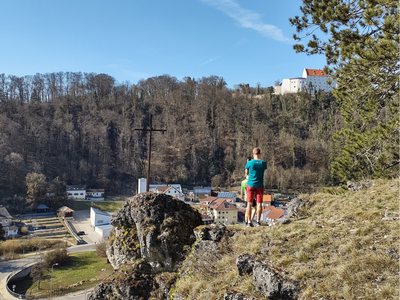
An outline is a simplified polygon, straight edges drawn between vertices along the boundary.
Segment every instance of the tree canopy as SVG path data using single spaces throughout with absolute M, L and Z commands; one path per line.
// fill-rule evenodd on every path
M 342 116 L 347 125 L 335 135 L 336 141 L 342 146 L 342 152 L 332 165 L 332 172 L 339 180 L 357 179 L 369 177 L 390 177 L 398 174 L 399 154 L 399 50 L 399 24 L 398 1 L 388 0 L 368 0 L 364 1 L 354 0 L 350 1 L 338 0 L 331 1 L 303 0 L 303 5 L 300 9 L 303 15 L 294 17 L 289 20 L 303 36 L 294 35 L 295 39 L 299 41 L 306 38 L 310 38 L 307 45 L 298 44 L 293 47 L 298 52 L 303 52 L 311 55 L 316 54 L 324 54 L 328 65 L 325 69 L 326 73 L 331 76 L 337 86 L 333 93 L 341 106 Z M 319 30 L 323 33 L 328 35 L 327 40 L 316 35 Z

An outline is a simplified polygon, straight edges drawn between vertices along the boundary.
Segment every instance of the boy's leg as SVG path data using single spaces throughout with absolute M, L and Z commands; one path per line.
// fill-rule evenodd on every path
M 247 186 L 247 197 L 248 201 L 247 203 L 245 219 L 247 224 L 251 224 L 252 220 L 251 216 L 252 212 L 252 210 L 253 202 L 250 200 L 249 202 L 249 198 L 250 199 L 254 199 L 254 188 L 252 188 L 249 186 Z

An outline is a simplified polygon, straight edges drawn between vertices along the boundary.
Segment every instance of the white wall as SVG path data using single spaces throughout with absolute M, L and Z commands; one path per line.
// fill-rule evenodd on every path
M 138 194 L 145 192 L 146 192 L 147 179 L 143 178 L 139 178 L 141 179 L 138 179 Z
M 281 90 L 281 94 L 290 93 L 296 93 L 299 91 L 300 91 L 306 86 L 307 80 L 306 78 L 291 78 L 287 79 L 283 79 L 282 81 Z
M 110 220 L 111 220 L 111 216 L 98 213 L 91 207 L 90 212 L 90 222 L 92 227 L 109 224 Z

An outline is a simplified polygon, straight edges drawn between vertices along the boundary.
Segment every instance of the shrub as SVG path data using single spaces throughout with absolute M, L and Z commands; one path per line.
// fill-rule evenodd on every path
M 98 244 L 97 242 L 96 249 L 96 254 L 100 257 L 107 257 L 106 250 L 107 246 L 107 242 L 103 237 L 103 240 L 102 238 Z

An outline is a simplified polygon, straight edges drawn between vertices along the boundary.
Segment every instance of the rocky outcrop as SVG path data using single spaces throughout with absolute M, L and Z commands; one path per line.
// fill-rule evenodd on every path
M 358 182 L 356 182 L 348 181 L 347 184 L 348 189 L 352 191 L 358 191 L 362 189 L 367 189 L 374 185 L 374 182 L 372 181 L 366 180 L 362 180 Z
M 263 292 L 264 296 L 272 300 L 276 299 L 285 300 L 293 300 L 297 299 L 300 291 L 300 284 L 296 281 L 279 274 L 266 264 L 256 260 L 254 255 L 242 254 L 237 257 L 236 263 L 238 270 L 239 276 L 248 275 L 253 273 L 253 277 L 254 285 Z
M 307 200 L 299 198 L 296 198 L 289 202 L 289 203 L 287 206 L 287 212 L 289 217 L 294 217 L 298 215 L 300 210 L 304 207 L 306 206 L 310 206 L 310 202 Z
M 242 293 L 227 291 L 225 294 L 223 299 L 226 300 L 258 300 L 257 298 L 253 297 L 252 296 L 248 297 Z
M 115 235 L 112 242 L 107 248 L 107 255 L 108 259 L 115 269 L 113 273 L 94 289 L 88 299 L 133 299 L 169 299 L 169 291 L 176 280 L 177 267 L 186 256 L 188 250 L 196 240 L 193 229 L 202 224 L 201 215 L 189 205 L 168 195 L 161 194 L 143 193 L 132 198 L 124 204 L 123 208 L 111 219 L 111 223 L 115 228 Z
M 140 194 L 127 201 L 121 210 L 111 219 L 111 223 L 116 229 L 116 235 L 113 243 L 107 250 L 108 260 L 113 263 L 115 269 L 127 263 L 131 263 L 140 257 L 145 260 L 151 265 L 154 272 L 165 271 L 173 271 L 176 261 L 182 261 L 185 257 L 185 253 L 182 249 L 186 246 L 191 246 L 195 240 L 193 229 L 202 224 L 201 217 L 199 213 L 183 202 L 164 194 Z
M 214 265 L 215 259 L 220 259 L 221 255 L 219 243 L 225 234 L 226 233 L 226 229 L 225 225 L 219 224 L 212 224 L 208 225 L 200 226 L 194 229 L 195 234 L 197 239 L 192 251 L 191 255 L 186 260 L 180 271 L 180 278 L 190 275 L 191 271 L 194 266 L 196 262 L 201 261 L 204 268 L 211 267 Z
M 263 293 L 268 299 L 273 300 L 292 300 L 297 299 L 300 291 L 300 284 L 292 279 L 281 276 L 266 264 L 261 262 L 255 262 L 253 270 L 253 277 L 254 283 Z
M 251 274 L 253 271 L 253 269 L 255 261 L 255 255 L 246 254 L 242 254 L 238 256 L 236 260 L 237 269 L 240 276 L 247 275 Z

